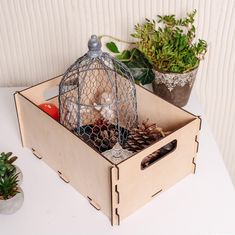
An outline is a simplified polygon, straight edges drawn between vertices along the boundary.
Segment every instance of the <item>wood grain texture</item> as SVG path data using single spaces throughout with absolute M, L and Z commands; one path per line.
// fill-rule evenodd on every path
M 173 13 L 180 16 L 195 8 L 198 10 L 197 27 L 198 36 L 207 40 L 209 44 L 209 50 L 205 60 L 200 66 L 195 87 L 221 151 L 228 169 L 235 184 L 235 159 L 233 155 L 235 148 L 234 142 L 235 136 L 235 127 L 233 121 L 235 117 L 235 106 L 233 102 L 235 98 L 235 84 L 234 80 L 235 68 L 235 0 L 229 0 L 122 0 L 16 0 L 0 0 L 0 86 L 23 86 L 37 83 L 64 72 L 67 67 L 87 50 L 87 39 L 92 34 L 109 34 L 127 40 L 131 40 L 130 35 L 135 24 L 147 18 L 153 18 L 158 14 L 164 14 Z

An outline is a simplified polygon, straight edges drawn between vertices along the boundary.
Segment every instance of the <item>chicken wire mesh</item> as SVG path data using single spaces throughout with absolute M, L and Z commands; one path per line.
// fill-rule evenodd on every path
M 116 142 L 123 146 L 127 138 L 129 132 L 137 123 L 137 112 L 136 93 L 134 80 L 128 68 L 122 63 L 118 61 L 107 53 L 101 52 L 101 43 L 94 34 L 88 42 L 89 51 L 68 68 L 63 77 L 59 86 L 59 98 L 60 122 L 71 131 L 78 135 L 91 146 L 100 152 L 103 152 L 113 148 Z

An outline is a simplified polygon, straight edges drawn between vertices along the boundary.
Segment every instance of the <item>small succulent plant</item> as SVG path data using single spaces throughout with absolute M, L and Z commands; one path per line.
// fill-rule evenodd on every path
M 16 156 L 12 156 L 12 152 L 4 153 L 3 151 L 0 155 L 0 177 L 3 177 L 8 171 L 8 173 L 11 172 L 15 172 L 16 169 L 14 165 L 11 164 L 18 159 L 17 158 Z
M 9 199 L 13 197 L 18 193 L 19 193 L 18 188 L 18 175 L 19 173 L 10 172 L 2 177 L 1 175 L 0 180 L 0 200 L 5 200 Z
M 0 155 L 0 200 L 6 200 L 10 198 L 15 196 L 18 192 L 18 174 L 20 173 L 16 173 L 16 169 L 14 165 L 11 164 L 18 158 L 16 156 L 12 156 L 12 153 L 10 152 L 6 153 L 2 152 Z

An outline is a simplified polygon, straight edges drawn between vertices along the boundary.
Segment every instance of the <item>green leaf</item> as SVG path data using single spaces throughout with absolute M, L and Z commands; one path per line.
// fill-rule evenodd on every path
M 124 50 L 121 54 L 117 55 L 116 58 L 121 61 L 128 60 L 129 60 L 131 56 L 131 52 L 128 50 Z
M 12 152 L 9 152 L 5 154 L 8 158 L 9 157 L 12 155 Z
M 146 58 L 144 54 L 137 49 L 135 48 L 130 51 L 123 51 L 123 54 L 128 55 L 127 58 L 130 60 L 125 61 L 121 61 L 126 64 L 126 65 L 130 70 L 137 84 L 141 84 L 143 85 L 151 83 L 154 79 L 155 78 L 154 74 L 152 70 L 152 66 Z
M 20 173 L 14 174 L 16 173 L 12 173 L 8 175 L 4 175 L 3 177 L 0 177 L 0 197 L 3 197 L 3 199 L 8 199 L 14 196 L 18 193 L 18 174 Z
M 12 157 L 8 160 L 9 165 L 10 164 L 11 164 L 18 159 L 16 158 L 18 157 L 14 156 Z
M 118 48 L 115 43 L 111 41 L 111 42 L 106 43 L 106 47 L 113 53 L 120 53 L 119 49 Z

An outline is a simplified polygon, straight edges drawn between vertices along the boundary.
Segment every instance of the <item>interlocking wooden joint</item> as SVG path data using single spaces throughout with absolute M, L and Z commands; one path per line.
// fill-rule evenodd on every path
M 31 148 L 33 155 L 37 157 L 37 158 L 41 160 L 42 158 L 42 156 L 37 153 L 33 148 Z
M 70 181 L 68 178 L 59 171 L 58 170 L 58 174 L 61 179 L 66 183 L 69 183 Z
M 97 203 L 92 199 L 88 196 L 87 197 L 89 202 L 95 209 L 99 211 L 100 209 L 101 211 L 101 208 L 99 204 Z

